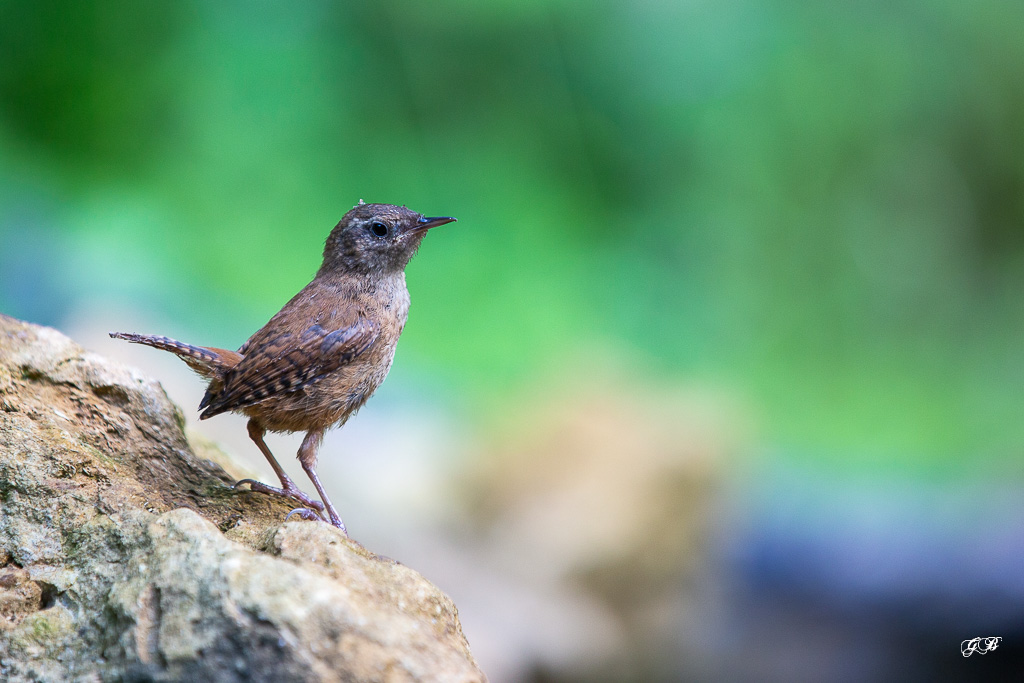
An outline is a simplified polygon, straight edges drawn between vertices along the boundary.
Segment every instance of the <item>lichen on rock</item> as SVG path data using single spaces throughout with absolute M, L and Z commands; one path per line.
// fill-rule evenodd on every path
M 473 659 L 451 600 L 413 570 L 369 552 L 328 524 L 283 520 L 290 506 L 266 495 L 235 491 L 221 464 L 231 465 L 207 443 L 193 449 L 183 429 L 184 419 L 157 383 L 122 365 L 85 351 L 55 330 L 24 323 L 0 314 L 0 679 L 16 681 L 110 680 L 485 681 Z

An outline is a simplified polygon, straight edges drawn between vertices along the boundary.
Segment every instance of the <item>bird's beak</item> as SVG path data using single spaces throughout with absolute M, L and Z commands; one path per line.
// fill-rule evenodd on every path
M 457 221 L 457 219 L 453 217 L 421 217 L 417 223 L 408 232 L 420 232 L 428 230 L 431 228 Z

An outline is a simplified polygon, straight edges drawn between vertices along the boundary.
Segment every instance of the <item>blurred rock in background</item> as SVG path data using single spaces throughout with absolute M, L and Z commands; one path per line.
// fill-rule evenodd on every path
M 700 651 L 709 620 L 718 619 L 720 584 L 711 542 L 720 527 L 727 460 L 744 439 L 741 416 L 710 395 L 644 381 L 621 369 L 621 364 L 600 362 L 590 366 L 588 375 L 570 374 L 548 380 L 523 396 L 524 408 L 499 426 L 492 455 L 483 459 L 464 486 L 472 504 L 467 518 L 491 562 L 542 592 L 571 595 L 590 604 L 601 618 L 581 619 L 567 641 L 595 642 L 606 633 L 615 635 L 589 661 L 563 662 L 545 658 L 544 652 L 524 653 L 540 676 L 562 680 L 662 680 L 701 671 L 705 655 Z

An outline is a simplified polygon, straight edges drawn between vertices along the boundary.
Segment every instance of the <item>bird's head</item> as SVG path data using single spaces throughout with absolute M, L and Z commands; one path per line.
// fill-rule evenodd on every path
M 366 204 L 361 201 L 347 213 L 328 236 L 325 246 L 322 270 L 356 273 L 390 274 L 403 271 L 416 252 L 426 232 L 431 228 L 455 221 L 453 217 L 426 217 L 405 207 L 387 204 Z

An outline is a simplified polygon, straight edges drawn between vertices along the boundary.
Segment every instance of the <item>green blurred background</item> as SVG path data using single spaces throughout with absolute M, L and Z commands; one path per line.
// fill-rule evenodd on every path
M 480 430 L 529 403 L 547 379 L 592 357 L 610 356 L 652 385 L 698 386 L 740 404 L 746 453 L 771 453 L 764 468 L 810 469 L 829 481 L 870 477 L 941 483 L 981 476 L 1021 485 L 1024 424 L 1024 3 L 1014 0 L 876 2 L 533 0 L 342 3 L 138 2 L 0 2 L 0 311 L 59 328 L 84 309 L 142 310 L 205 335 L 193 342 L 235 348 L 315 273 L 326 233 L 359 198 L 458 217 L 459 222 L 432 233 L 407 273 L 414 305 L 395 368 L 440 395 Z

